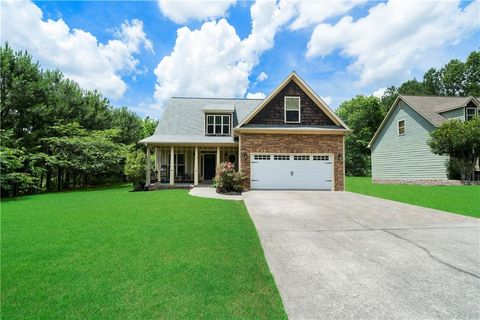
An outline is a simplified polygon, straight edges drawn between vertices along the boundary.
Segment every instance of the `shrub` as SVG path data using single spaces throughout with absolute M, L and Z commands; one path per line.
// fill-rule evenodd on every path
M 130 152 L 127 156 L 126 161 L 124 169 L 124 173 L 126 177 L 128 182 L 132 182 L 134 190 L 135 191 L 145 190 L 145 154 L 140 150 Z
M 213 186 L 216 187 L 217 191 L 221 193 L 236 192 L 241 192 L 245 190 L 244 183 L 246 178 L 244 174 L 239 172 L 235 172 L 234 165 L 229 162 L 225 162 L 218 165 L 216 171 L 216 175 L 213 181 Z

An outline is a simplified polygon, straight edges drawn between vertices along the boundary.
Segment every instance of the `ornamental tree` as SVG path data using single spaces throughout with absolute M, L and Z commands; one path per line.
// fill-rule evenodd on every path
M 462 121 L 454 119 L 448 121 L 443 124 L 436 130 L 431 133 L 428 143 L 432 151 L 436 154 L 450 156 L 451 160 L 455 161 L 458 165 L 461 173 L 461 181 L 470 181 L 474 179 L 474 174 L 475 166 L 480 156 L 480 118 L 476 117 L 469 121 Z

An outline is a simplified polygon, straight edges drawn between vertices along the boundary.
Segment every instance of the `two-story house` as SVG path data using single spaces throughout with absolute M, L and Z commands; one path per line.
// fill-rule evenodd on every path
M 223 162 L 230 162 L 247 176 L 247 186 L 252 189 L 299 189 L 344 190 L 344 135 L 349 129 L 321 98 L 293 71 L 269 96 L 262 100 L 228 98 L 187 98 L 173 97 L 167 104 L 154 135 L 140 141 L 147 146 L 147 169 L 146 180 L 150 183 L 163 183 L 173 186 L 178 183 L 209 183 L 215 175 L 217 165 Z M 155 178 L 151 173 L 150 153 L 153 149 L 155 153 Z
M 478 115 L 480 111 L 480 99 L 472 97 L 410 96 L 400 95 L 395 101 L 369 144 L 372 157 L 372 178 L 375 183 L 408 183 L 431 184 L 448 184 L 447 167 L 446 167 L 449 157 L 437 155 L 432 153 L 427 143 L 431 132 L 450 119 L 459 119 L 463 121 L 467 121 Z

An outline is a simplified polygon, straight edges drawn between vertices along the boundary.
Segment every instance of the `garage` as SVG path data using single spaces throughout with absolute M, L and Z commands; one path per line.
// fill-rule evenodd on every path
M 251 158 L 251 189 L 279 189 L 310 190 L 333 190 L 333 159 L 332 155 L 326 154 L 253 154 Z

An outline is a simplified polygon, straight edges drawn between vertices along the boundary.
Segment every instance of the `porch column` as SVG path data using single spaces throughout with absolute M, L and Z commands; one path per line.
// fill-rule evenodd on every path
M 218 145 L 216 155 L 216 165 L 217 167 L 220 163 L 220 148 Z
M 194 186 L 198 186 L 199 177 L 198 176 L 198 166 L 199 168 L 198 162 L 199 158 L 198 160 L 198 148 L 196 145 L 195 149 L 194 160 Z
M 146 186 L 149 186 L 151 182 L 151 167 L 150 152 L 150 148 L 147 144 L 146 147 L 146 182 Z
M 173 186 L 175 182 L 174 181 L 175 168 L 174 163 L 175 158 L 174 155 L 174 146 L 171 146 L 170 155 L 170 169 L 169 184 Z
M 156 161 L 155 166 L 157 173 L 157 180 L 160 181 L 161 179 L 161 152 L 160 148 L 156 147 L 155 150 L 155 157 Z

